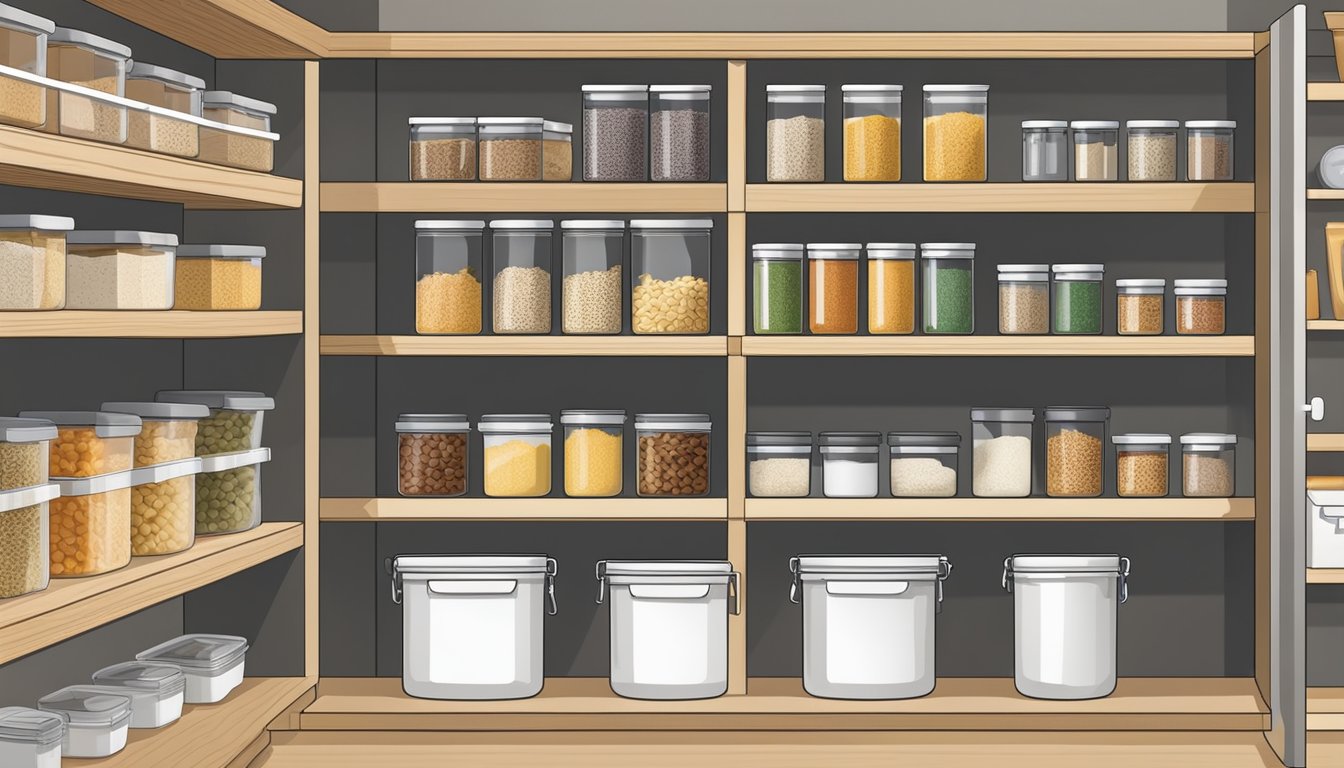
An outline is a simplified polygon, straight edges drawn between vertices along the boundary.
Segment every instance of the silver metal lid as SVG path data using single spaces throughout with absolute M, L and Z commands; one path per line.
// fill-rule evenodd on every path
M 1045 129 L 1060 130 L 1067 129 L 1069 125 L 1068 121 L 1060 120 L 1027 120 L 1021 122 L 1021 128 L 1030 130 L 1033 129 Z
M 712 86 L 707 84 L 687 85 L 652 85 L 647 88 L 650 93 L 710 93 L 712 90 Z
M 391 561 L 394 571 L 402 575 L 425 574 L 510 572 L 521 573 L 545 573 L 548 569 L 548 557 L 544 555 L 398 555 Z
M 492 220 L 489 225 L 491 229 L 498 230 L 551 230 L 554 226 L 554 221 L 549 219 L 542 220 L 542 219 L 531 220 L 519 219 L 506 219 L 504 220 Z
M 485 230 L 486 222 L 482 220 L 416 220 L 413 227 L 418 230 L 451 231 L 474 231 Z
M 987 92 L 990 86 L 983 84 L 927 84 L 923 86 L 923 91 L 928 92 Z
M 1009 569 L 1014 573 L 1120 573 L 1122 566 L 1128 563 L 1118 555 L 1107 554 L 1101 555 L 1036 555 L 1018 554 L 1009 558 Z
M 478 430 L 484 434 L 499 433 L 550 433 L 554 427 L 550 414 L 533 414 L 491 414 L 483 415 L 478 423 Z
M 560 221 L 560 228 L 563 230 L 624 230 L 626 225 L 624 220 L 569 219 Z
M 627 576 L 631 577 L 650 576 L 711 576 L 726 575 L 732 573 L 732 563 L 725 561 L 701 561 L 683 560 L 681 561 L 603 561 L 599 563 L 599 574 L 603 573 L 608 576 Z
M 545 120 L 540 117 L 480 117 L 476 119 L 477 125 L 505 125 L 528 126 L 544 126 Z
M 1183 445 L 1235 445 L 1238 441 L 1237 435 L 1233 434 L 1217 433 L 1188 433 L 1180 436 L 1180 443 Z
M 1110 408 L 1102 406 L 1049 406 L 1044 409 L 1044 420 L 1048 422 L 1056 421 L 1073 422 L 1098 422 L 1107 420 L 1110 415 Z
M 585 84 L 581 86 L 581 91 L 585 93 L 598 93 L 602 92 L 619 93 L 643 93 L 650 90 L 649 85 L 635 84 Z
M 1078 120 L 1071 122 L 1070 127 L 1075 130 L 1118 130 L 1119 126 L 1119 121 L 1103 120 Z
M 773 84 L 766 86 L 766 93 L 783 92 L 805 92 L 812 93 L 826 91 L 826 85 L 807 84 L 797 85 Z
M 890 432 L 887 436 L 887 445 L 892 446 L 959 446 L 961 442 L 961 436 L 958 432 L 942 431 L 932 431 L 928 432 Z
M 1127 434 L 1112 435 L 1112 442 L 1116 445 L 1169 445 L 1172 441 L 1171 435 L 1160 433 L 1127 433 Z
M 811 446 L 812 436 L 810 432 L 798 431 L 779 431 L 773 432 L 768 431 L 764 432 L 747 432 L 747 443 L 748 447 L 759 446 Z
M 795 572 L 799 574 L 818 573 L 862 574 L 925 574 L 934 575 L 943 573 L 946 566 L 946 558 L 941 555 L 801 555 L 796 558 Z
M 467 414 L 447 413 L 436 414 L 424 413 L 405 413 L 399 415 L 395 423 L 395 431 L 400 432 L 460 432 L 469 431 L 470 427 Z
M 1166 279 L 1118 279 L 1115 283 L 1117 288 L 1165 288 L 1166 283 Z
M 635 219 L 630 221 L 631 229 L 665 230 L 698 229 L 711 230 L 714 222 L 710 219 Z
M 1130 120 L 1126 122 L 1126 129 L 1176 129 L 1180 127 L 1180 122 L 1175 120 Z
M 663 431 L 710 431 L 712 424 L 710 415 L 706 413 L 645 413 L 636 415 L 634 419 L 635 427 L 642 431 L 656 430 Z
M 998 272 L 1003 273 L 1007 272 L 1016 273 L 1050 273 L 1050 265 L 1046 264 L 1004 264 L 997 267 Z
M 562 410 L 560 414 L 560 424 L 565 425 L 585 425 L 608 426 L 619 426 L 624 424 L 626 420 L 626 413 L 622 410 L 590 410 L 574 409 L 572 410 Z
M 895 84 L 844 84 L 840 87 L 842 92 L 876 92 L 899 93 L 903 91 L 903 85 Z
M 1236 121 L 1226 120 L 1193 120 L 1185 122 L 1186 129 L 1235 129 L 1237 125 Z

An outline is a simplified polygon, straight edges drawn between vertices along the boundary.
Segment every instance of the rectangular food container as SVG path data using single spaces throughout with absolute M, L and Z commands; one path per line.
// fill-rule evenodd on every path
M 710 112 L 712 87 L 708 85 L 654 85 L 649 87 L 649 108 L 650 180 L 657 181 L 692 182 L 710 180 Z
M 77 87 L 70 89 L 48 89 L 47 120 L 45 128 L 48 132 L 114 144 L 123 144 L 127 137 L 127 111 L 124 103 L 99 99 L 98 95 L 125 97 L 126 76 L 132 52 L 130 48 L 114 41 L 79 30 L 57 27 L 47 40 L 47 76 Z
M 977 497 L 1026 497 L 1031 495 L 1032 489 L 1033 432 L 1035 413 L 1032 409 L 977 408 L 971 411 L 973 446 L 973 494 Z
M 99 409 L 106 412 L 133 414 L 141 419 L 141 429 L 134 441 L 134 467 L 145 467 L 194 457 L 199 421 L 210 414 L 209 408 L 198 404 L 145 402 L 104 402 Z
M 185 676 L 178 667 L 166 664 L 131 661 L 100 669 L 92 675 L 92 682 L 99 687 L 111 689 L 131 699 L 131 718 L 129 727 L 135 729 L 151 729 L 163 727 L 180 719 L 185 695 Z
M 57 436 L 49 445 L 49 472 L 51 476 L 63 478 L 84 478 L 132 469 L 134 441 L 141 431 L 140 417 L 125 413 L 85 411 L 24 411 L 18 415 L 23 418 L 44 419 L 57 425 Z
M 131 99 L 180 114 L 199 117 L 202 111 L 202 94 L 205 88 L 205 81 L 190 74 L 144 62 L 132 62 L 126 84 L 126 96 Z M 151 112 L 131 111 L 128 117 L 127 145 L 141 149 L 195 159 L 199 153 L 199 125 Z
M 131 699 L 114 691 L 95 686 L 76 685 L 63 688 L 39 699 L 38 709 L 60 715 L 65 721 L 62 749 L 62 757 L 79 758 L 96 758 L 109 756 L 121 751 L 126 744 L 131 713 Z
M 50 504 L 50 535 L 51 575 L 58 578 L 91 576 L 117 570 L 129 564 L 131 556 L 131 498 L 132 470 L 87 478 L 56 480 L 62 494 Z
M 0 310 L 60 310 L 66 305 L 66 233 L 74 229 L 74 220 L 68 217 L 39 215 L 0 215 Z M 5 89 L 5 81 L 0 78 L 0 95 Z M 0 100 L 0 110 L 4 109 L 4 102 Z
M 12 768 L 61 768 L 61 751 L 65 730 L 65 720 L 59 714 L 15 706 L 0 708 L 0 764 Z
M 0 66 L 40 77 L 47 76 L 47 55 L 48 39 L 57 26 L 50 20 L 8 5 L 0 4 Z M 46 123 L 47 95 L 45 86 L 31 80 L 11 77 L 0 71 L 0 123 L 29 128 L 40 128 Z
M 1104 461 L 1107 430 L 1110 414 L 1109 407 L 1047 407 L 1044 412 L 1046 432 L 1046 480 L 1047 494 L 1052 497 L 1100 497 L 1104 487 Z
M 50 566 L 49 519 L 49 502 L 59 496 L 60 487 L 53 483 L 0 492 L 0 600 L 46 589 L 49 583 Z M 0 725 L 0 755 L 4 755 L 3 738 L 3 725 Z
M 410 136 L 410 164 L 409 177 L 412 181 L 431 180 L 469 181 L 477 178 L 477 122 L 475 117 L 412 117 L 408 120 Z
M 573 124 L 555 121 L 544 121 L 542 149 L 543 161 L 543 181 L 553 181 L 568 182 L 572 180 L 573 172 L 573 143 L 572 138 Z
M 482 117 L 477 119 L 479 179 L 483 181 L 538 181 L 542 180 L 544 119 L 539 117 Z
M 632 330 L 634 334 L 707 334 L 710 326 L 710 272 L 712 219 L 673 220 L 669 219 L 637 219 L 631 221 L 631 286 Z
M 671 497 L 704 496 L 709 493 L 711 420 L 708 413 L 653 413 L 635 415 L 635 426 L 637 441 L 637 493 L 643 497 Z
M 216 244 L 202 245 L 179 245 L 175 274 L 175 308 L 187 310 L 258 310 L 262 300 L 262 260 L 268 255 L 265 246 Z
M 202 535 L 237 533 L 255 528 L 261 521 L 261 464 L 268 462 L 272 456 L 269 448 L 259 448 L 235 453 L 210 455 L 201 459 L 200 474 L 196 475 L 195 512 L 195 534 Z
M 399 415 L 395 424 L 398 440 L 398 490 L 400 495 L 411 497 L 452 497 L 464 495 L 468 481 L 470 425 L 465 414 L 420 414 L 408 413 Z
M 202 459 L 192 458 L 132 470 L 131 543 L 133 556 L 151 556 L 169 554 L 185 550 L 193 546 L 195 537 L 196 478 L 202 467 Z
M 811 432 L 748 432 L 747 437 L 748 480 L 751 496 L 760 498 L 775 497 L 807 497 L 810 493 L 812 438 Z
M 274 145 L 279 136 L 270 132 L 271 120 L 277 113 L 277 107 L 273 104 L 225 91 L 207 91 L 202 96 L 202 116 L 207 120 L 242 129 L 246 131 L 228 131 L 211 128 L 202 128 L 199 158 L 205 162 L 267 173 L 272 172 L 274 165 Z
M 582 102 L 584 173 L 584 181 L 648 181 L 649 86 L 645 85 L 598 85 L 586 84 L 581 86 Z
M 172 308 L 174 300 L 174 268 L 178 238 L 176 234 L 121 230 L 86 230 L 70 232 L 67 238 L 66 281 L 66 308 L 94 310 L 166 310 Z
M 58 437 L 56 426 L 47 420 L 0 417 L 0 491 L 26 488 L 47 483 L 49 478 L 49 442 Z
M 158 402 L 195 404 L 207 406 L 210 415 L 200 420 L 196 440 L 196 455 L 203 457 L 221 453 L 232 453 L 261 447 L 264 412 L 274 410 L 274 400 L 260 392 L 224 390 L 181 390 L 157 392 L 156 398 Z
M 185 704 L 211 704 L 222 700 L 242 682 L 244 674 L 245 656 L 249 646 L 245 637 L 205 634 L 187 634 L 166 642 L 136 655 L 138 661 L 168 664 L 179 668 L 185 676 Z

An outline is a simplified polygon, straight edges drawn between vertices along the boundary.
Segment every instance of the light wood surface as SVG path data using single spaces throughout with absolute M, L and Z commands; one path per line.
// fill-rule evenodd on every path
M 1307 687 L 1307 731 L 1329 731 L 1344 732 L 1344 687 Z
M 1311 320 L 1307 321 L 1307 331 L 1339 331 L 1344 330 L 1344 321 L 1340 320 L 1322 319 L 1317 320 Z
M 1240 521 L 1255 519 L 1255 504 L 1253 498 L 1215 499 L 1158 498 L 1154 499 L 1118 498 L 1074 499 L 1060 498 L 1029 498 L 1007 499 L 979 498 L 925 499 L 838 499 L 816 498 L 793 499 L 748 498 L 746 502 L 746 519 L 751 520 L 795 520 L 804 521 L 873 520 L 998 521 Z
M 1316 768 L 1321 765 L 1329 768 L 1333 766 L 1344 766 L 1344 733 L 1325 731 L 1309 731 L 1307 735 L 1307 765 Z
M 558 497 L 536 498 L 457 498 L 435 499 L 393 498 L 346 498 L 329 497 L 321 499 L 321 520 L 330 522 L 389 521 L 633 521 L 707 521 L 727 519 L 727 502 L 721 498 L 570 498 Z
M 240 751 L 227 765 L 226 768 L 252 768 L 254 763 L 270 744 L 270 734 L 265 731 Z
M 952 183 L 946 184 L 913 182 L 888 184 L 747 184 L 745 209 L 749 212 L 1200 212 L 1253 212 L 1253 184 L 1236 182 L 1212 183 L 1185 182 L 1173 183 Z
M 630 335 L 626 336 L 465 336 L 325 335 L 321 337 L 321 354 L 326 355 L 371 356 L 701 356 L 723 356 L 727 354 L 727 339 L 723 336 Z
M 727 523 L 727 557 L 739 575 L 738 592 L 739 611 L 736 615 L 730 614 L 728 618 L 728 696 L 741 697 L 749 692 L 748 667 L 748 604 L 747 593 L 749 582 L 747 533 L 747 524 L 744 519 L 733 517 Z
M 326 30 L 270 0 L 171 0 L 171 11 L 165 8 L 166 0 L 91 0 L 94 4 L 143 26 L 217 58 L 230 59 L 304 59 L 325 53 Z
M 1091 357 L 1107 356 L 1248 357 L 1255 355 L 1254 336 L 1009 336 L 987 335 L 949 336 L 923 335 L 817 336 L 761 336 L 743 337 L 743 353 L 748 356 L 1050 356 Z
M 1344 190 L 1338 189 L 1312 188 L 1307 189 L 1307 200 L 1344 200 Z
M 265 336 L 297 334 L 303 332 L 303 311 L 95 311 L 63 310 L 48 312 L 0 312 L 0 338 L 207 338 Z
M 1313 82 L 1308 83 L 1307 94 L 1308 101 L 1344 101 L 1344 83 L 1334 82 Z
M 1307 433 L 1307 451 L 1312 452 L 1344 452 L 1344 433 Z
M 1338 568 L 1308 568 L 1306 578 L 1307 584 L 1344 584 L 1344 569 Z
M 746 296 L 751 291 L 748 254 L 746 213 L 735 212 L 727 214 L 727 314 L 727 336 L 735 338 L 742 337 L 746 332 Z
M 727 205 L 725 183 L 631 183 L 429 182 L 323 182 L 321 186 L 321 211 L 328 212 L 496 213 L 532 212 L 557 213 L 613 212 L 630 213 L 694 213 L 725 212 Z
M 194 547 L 182 553 L 148 558 L 134 558 L 128 567 L 106 574 L 76 579 L 54 579 L 45 591 L 0 601 L 0 664 L 7 662 L 171 598 L 214 582 L 303 546 L 303 526 L 298 523 L 264 523 L 248 532 L 198 538 Z
M 303 483 L 305 532 L 304 539 L 304 590 L 305 676 L 315 682 L 319 673 L 320 509 L 319 456 L 320 446 L 320 322 L 319 318 L 320 286 L 320 66 L 316 61 L 304 64 L 305 93 L 304 148 L 304 299 L 303 359 L 304 391 L 303 419 L 304 461 Z
M 739 60 L 730 60 L 728 64 L 726 101 L 727 105 L 727 211 L 732 212 L 742 212 L 745 208 L 745 196 L 747 157 L 747 62 Z

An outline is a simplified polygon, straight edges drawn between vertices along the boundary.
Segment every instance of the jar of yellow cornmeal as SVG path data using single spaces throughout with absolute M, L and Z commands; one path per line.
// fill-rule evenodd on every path
M 211 244 L 207 245 L 183 245 L 178 247 L 175 280 L 174 308 L 189 310 L 256 310 L 260 308 L 262 295 L 262 260 L 267 254 L 264 246 Z
M 553 425 L 549 414 L 490 414 L 482 416 L 478 429 L 483 436 L 484 450 L 484 493 L 492 497 L 536 497 L 549 495 L 551 488 L 551 449 Z
M 989 85 L 924 85 L 924 181 L 986 181 L 987 98 Z
M 842 86 L 844 117 L 844 181 L 899 181 L 901 176 L 901 121 L 902 85 L 847 84 Z
M 623 427 L 626 417 L 623 410 L 566 410 L 561 412 L 561 424 L 565 433 L 564 453 L 565 494 L 572 497 L 610 497 L 620 495 L 623 487 Z

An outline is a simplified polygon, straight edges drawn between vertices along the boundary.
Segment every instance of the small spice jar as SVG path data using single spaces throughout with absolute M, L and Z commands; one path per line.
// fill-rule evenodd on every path
M 1211 433 L 1188 433 L 1180 437 L 1182 454 L 1183 495 L 1187 497 L 1232 497 L 1235 492 L 1235 448 L 1238 437 L 1233 434 Z
M 951 85 L 940 84 L 923 86 L 924 101 L 923 124 L 924 181 L 985 181 L 987 161 L 987 99 L 989 86 L 973 84 Z
M 767 85 L 766 164 L 766 182 L 825 182 L 825 85 Z
M 636 414 L 635 421 L 638 447 L 637 454 L 638 495 L 642 497 L 679 497 L 707 495 L 709 491 L 711 422 L 708 413 L 669 413 L 665 414 Z
M 842 89 L 844 128 L 844 181 L 899 181 L 901 176 L 901 108 L 903 85 L 879 85 L 844 84 Z
M 419 334 L 479 334 L 482 329 L 482 260 L 484 220 L 419 220 L 414 223 L 416 234 L 415 328 Z
M 1060 120 L 1030 120 L 1021 122 L 1022 134 L 1022 181 L 1068 181 L 1068 122 Z
M 1234 177 L 1234 167 L 1233 138 L 1237 122 L 1226 120 L 1186 121 L 1187 139 L 1187 180 L 1192 181 L 1231 181 Z
M 636 219 L 631 221 L 631 275 L 632 331 L 636 334 L 708 334 L 710 322 L 709 293 L 712 219 Z
M 539 117 L 481 117 L 476 120 L 479 178 L 483 181 L 538 181 L 542 179 L 542 169 L 543 119 Z
M 566 334 L 620 334 L 623 322 L 623 268 L 625 245 L 625 222 L 621 220 L 565 220 L 561 222 L 562 240 L 562 332 Z
M 0 310 L 58 310 L 64 307 L 66 300 L 66 236 L 74 227 L 74 219 L 66 217 L 39 215 L 0 215 Z M 5 82 L 0 79 L 0 89 Z
M 1175 181 L 1177 174 L 1177 136 L 1180 122 L 1172 120 L 1132 120 L 1126 122 L 1128 181 Z
M 492 248 L 493 273 L 492 278 L 493 332 L 497 334 L 549 334 L 551 329 L 552 232 L 554 225 L 553 220 L 495 220 L 490 223 L 493 237 Z
M 648 181 L 649 86 L 645 85 L 582 85 L 584 176 L 585 181 Z
M 573 151 L 572 138 L 573 126 L 569 123 L 554 121 L 544 121 L 542 149 L 543 159 L 543 181 L 551 181 L 570 182 L 573 176 Z
M 1121 279 L 1116 281 L 1117 305 L 1117 333 L 1121 335 L 1161 335 L 1165 328 L 1164 310 L 1166 281 L 1162 279 Z
M 538 497 L 550 495 L 551 487 L 551 453 L 553 425 L 549 414 L 488 414 L 481 417 L 478 428 L 483 437 L 484 451 L 484 493 L 491 497 Z
M 1073 131 L 1075 181 L 1114 181 L 1118 179 L 1118 135 L 1119 123 L 1115 121 L 1074 121 L 1070 124 Z
M 872 334 L 912 334 L 915 329 L 915 266 L 916 246 L 912 243 L 868 243 L 866 247 L 868 262 L 868 332 Z
M 887 435 L 890 457 L 890 492 L 893 497 L 939 498 L 955 496 L 957 492 L 958 458 L 961 435 L 955 432 L 892 432 Z
M 748 432 L 747 437 L 748 486 L 751 496 L 760 498 L 807 497 L 810 493 L 812 438 L 811 432 Z
M 1102 330 L 1102 287 L 1104 276 L 1104 264 L 1057 264 L 1052 267 L 1054 278 L 1054 315 L 1053 332 L 1057 334 L 1100 334 Z
M 477 122 L 475 117 L 413 117 L 409 119 L 410 143 L 410 177 L 411 181 L 430 180 L 449 180 L 458 181 L 475 180 L 477 171 Z
M 978 408 L 971 411 L 973 447 L 973 494 L 977 497 L 1026 497 L 1031 495 L 1032 485 L 1033 436 L 1035 413 L 1032 409 L 1018 408 Z
M 655 85 L 649 87 L 649 108 L 650 180 L 657 181 L 703 182 L 710 179 L 710 100 L 712 87 L 708 85 Z
M 1007 335 L 1044 335 L 1050 332 L 1050 266 L 1046 264 L 1008 264 L 998 266 L 998 283 L 999 333 Z
M 1169 461 L 1169 447 L 1172 441 L 1171 436 L 1167 434 L 1133 433 L 1112 436 L 1116 452 L 1116 482 L 1118 495 L 1122 497 L 1165 497 L 1168 493 Z
M 809 328 L 812 334 L 857 334 L 858 318 L 858 261 L 862 247 L 859 243 L 807 243 L 809 270 Z
M 623 487 L 623 438 L 626 415 L 623 410 L 566 410 L 561 412 L 560 420 L 564 433 L 564 469 L 565 495 L 572 497 L 611 497 L 620 495 Z
M 398 441 L 398 491 L 401 496 L 414 497 L 451 497 L 464 495 L 467 486 L 470 427 L 465 414 L 421 414 L 410 413 L 398 415 L 395 425 Z
M 872 498 L 877 496 L 879 454 L 883 434 L 876 432 L 822 432 L 819 437 L 820 452 L 822 458 L 823 494 L 830 498 Z
M 753 245 L 753 331 L 757 334 L 797 334 L 802 332 L 803 272 L 804 245 L 796 243 L 762 243 Z
M 1052 497 L 1095 497 L 1101 495 L 1103 489 L 1105 437 L 1110 410 L 1104 407 L 1047 407 L 1044 413 L 1047 446 L 1046 479 L 1047 494 Z
M 975 249 L 975 243 L 924 243 L 920 246 L 923 265 L 923 304 L 924 332 L 931 334 L 971 334 L 974 330 L 973 272 Z
M 1186 335 L 1222 335 L 1226 329 L 1226 312 L 1227 280 L 1223 279 L 1174 280 L 1174 292 L 1176 303 L 1176 333 Z

